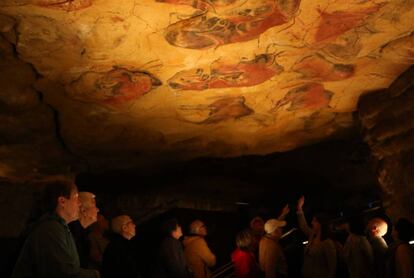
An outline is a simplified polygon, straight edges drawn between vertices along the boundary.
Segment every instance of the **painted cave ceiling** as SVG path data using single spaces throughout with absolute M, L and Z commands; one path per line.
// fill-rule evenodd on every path
M 0 103 L 5 108 L 1 114 L 0 133 L 4 136 L 0 143 L 0 176 L 12 176 L 21 171 L 33 173 L 70 171 L 68 165 L 83 164 L 95 169 L 126 168 L 162 161 L 209 156 L 225 157 L 252 154 L 266 154 L 285 151 L 342 134 L 354 125 L 353 115 L 360 95 L 370 91 L 386 88 L 414 62 L 414 0 L 118 0 L 1 0 L 0 5 L 1 54 Z

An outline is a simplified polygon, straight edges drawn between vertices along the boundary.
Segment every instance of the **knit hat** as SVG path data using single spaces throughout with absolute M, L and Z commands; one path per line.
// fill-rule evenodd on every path
M 275 219 L 270 219 L 265 223 L 264 228 L 266 233 L 270 234 L 272 233 L 278 228 L 284 227 L 286 225 L 286 221 L 282 221 Z

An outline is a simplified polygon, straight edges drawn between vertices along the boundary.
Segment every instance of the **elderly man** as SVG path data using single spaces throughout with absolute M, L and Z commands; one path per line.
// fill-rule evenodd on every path
M 271 219 L 266 222 L 264 227 L 266 234 L 262 238 L 259 245 L 259 263 L 262 270 L 265 274 L 265 278 L 272 278 L 287 277 L 287 265 L 285 257 L 282 249 L 279 243 L 279 240 L 282 234 L 281 228 L 285 226 L 287 222 L 276 219 Z
M 48 211 L 37 224 L 26 240 L 19 258 L 14 269 L 12 276 L 14 278 L 25 277 L 46 277 L 50 278 L 73 277 L 99 277 L 99 273 L 95 270 L 87 270 L 80 267 L 79 258 L 74 241 L 67 224 L 78 219 L 79 215 L 79 206 L 78 191 L 76 186 L 72 181 L 56 180 L 46 185 L 45 195 L 46 207 Z
M 374 277 L 384 277 L 385 271 L 386 255 L 388 248 L 387 244 L 383 237 L 387 233 L 388 229 L 388 225 L 382 218 L 376 217 L 369 221 L 367 227 L 368 235 L 368 239 L 371 245 L 373 253 L 374 265 Z
M 211 252 L 205 240 L 205 236 L 207 235 L 207 228 L 203 222 L 199 220 L 194 220 L 190 225 L 189 229 L 190 235 L 186 237 L 183 242 L 184 246 L 184 252 L 186 260 L 189 266 L 193 273 L 193 278 L 207 278 L 212 276 L 209 267 L 213 267 L 216 263 L 216 259 L 215 255 Z
M 96 206 L 95 194 L 88 192 L 79 192 L 80 209 L 79 210 L 79 219 L 69 224 L 69 227 L 74 237 L 77 250 L 79 255 L 80 263 L 81 267 L 86 268 L 88 267 L 89 256 L 90 250 L 90 242 L 88 236 L 89 232 L 88 227 L 97 221 L 97 215 L 99 210 Z
M 133 220 L 127 215 L 121 215 L 112 219 L 111 224 L 112 231 L 116 234 L 114 236 L 105 249 L 102 262 L 102 276 L 105 278 L 112 278 L 123 277 L 134 278 L 139 277 L 137 266 L 137 254 L 131 241 L 131 240 L 136 234 L 136 226 Z

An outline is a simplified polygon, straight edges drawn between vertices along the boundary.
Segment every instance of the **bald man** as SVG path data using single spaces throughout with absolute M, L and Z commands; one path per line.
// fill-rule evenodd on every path
M 69 225 L 70 230 L 75 240 L 76 245 L 79 256 L 80 262 L 81 267 L 88 268 L 89 263 L 90 243 L 88 236 L 90 231 L 89 231 L 88 227 L 97 221 L 97 215 L 99 210 L 96 206 L 96 202 L 94 193 L 88 192 L 79 192 L 79 200 L 80 204 L 79 211 L 79 216 L 78 220 L 71 223 Z
M 386 256 L 388 248 L 387 244 L 383 237 L 387 233 L 388 229 L 388 225 L 384 219 L 376 217 L 369 221 L 367 227 L 368 235 L 368 239 L 372 247 L 373 254 L 374 258 L 374 277 L 384 277 L 385 269 Z
M 216 256 L 212 253 L 207 244 L 204 237 L 207 235 L 207 228 L 205 224 L 200 220 L 195 220 L 190 224 L 189 229 L 190 235 L 184 238 L 183 245 L 184 243 L 184 254 L 187 262 L 193 273 L 193 278 L 205 278 L 212 277 L 209 267 L 213 267 L 216 263 Z
M 129 215 L 120 215 L 113 218 L 111 222 L 111 228 L 115 235 L 113 237 L 104 251 L 102 263 L 102 278 L 116 278 L 120 277 L 137 278 L 139 275 L 137 264 L 138 263 L 137 252 L 131 240 L 136 234 L 136 225 Z

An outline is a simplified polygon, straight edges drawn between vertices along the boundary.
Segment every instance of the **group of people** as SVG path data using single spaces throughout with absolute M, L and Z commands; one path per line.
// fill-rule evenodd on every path
M 414 278 L 414 249 L 409 245 L 413 237 L 413 223 L 403 218 L 397 222 L 392 232 L 393 242 L 389 247 L 384 238 L 388 230 L 388 224 L 384 219 L 377 217 L 370 219 L 366 226 L 361 215 L 354 215 L 340 225 L 341 232 L 346 234 L 346 240 L 342 242 L 333 236 L 333 225 L 327 214 L 318 214 L 313 217 L 310 226 L 307 224 L 303 210 L 305 200 L 303 196 L 298 200 L 296 209 L 297 221 L 300 229 L 306 236 L 301 272 L 304 278 L 331 278 L 338 277 L 361 278 Z M 279 242 L 282 236 L 282 229 L 287 223 L 283 220 L 290 210 L 287 205 L 278 219 L 270 219 L 265 222 L 259 217 L 254 218 L 250 224 L 250 228 L 239 232 L 236 237 L 237 250 L 232 253 L 232 260 L 235 265 L 235 278 L 247 278 L 260 277 L 271 278 L 288 277 L 288 264 L 282 247 Z
M 126 277 L 135 278 L 142 277 L 138 268 L 137 250 L 131 240 L 136 236 L 136 225 L 129 215 L 119 215 L 111 219 L 111 226 L 112 236 L 109 241 L 104 232 L 108 229 L 108 222 L 102 215 L 98 214 L 99 210 L 96 205 L 95 194 L 88 192 L 78 192 L 77 186 L 73 182 L 65 180 L 57 180 L 46 184 L 44 197 L 46 214 L 36 223 L 26 240 L 13 271 L 12 278 L 34 277 L 51 278 L 55 277 L 104 278 Z M 161 225 L 164 237 L 158 249 L 156 262 L 151 266 L 151 277 L 169 278 L 211 277 L 210 268 L 216 264 L 216 257 L 209 248 L 204 238 L 207 234 L 207 228 L 201 220 L 194 220 L 190 225 L 190 234 L 184 239 L 183 244 L 180 240 L 183 235 L 181 227 L 176 219 L 170 219 Z
M 12 274 L 12 278 L 35 277 L 86 277 L 96 278 L 129 277 L 134 278 L 143 277 L 138 266 L 137 251 L 131 240 L 136 236 L 136 225 L 129 215 L 119 215 L 112 218 L 110 226 L 113 235 L 109 240 L 104 233 L 109 227 L 108 221 L 98 213 L 94 194 L 89 192 L 78 192 L 77 186 L 73 182 L 65 180 L 57 180 L 49 183 L 45 189 L 45 207 L 47 212 L 32 229 L 23 247 Z M 332 235 L 332 224 L 327 216 L 319 213 L 313 217 L 310 227 L 307 223 L 303 210 L 305 200 L 303 196 L 298 200 L 296 213 L 299 229 L 309 238 L 305 243 L 302 266 L 302 274 L 304 278 L 331 278 L 335 277 L 364 278 L 414 278 L 413 265 L 414 261 L 413 250 L 409 244 L 412 234 L 413 224 L 405 219 L 398 220 L 393 230 L 394 241 L 389 247 L 383 238 L 388 228 L 387 224 L 382 218 L 374 218 L 369 221 L 366 229 L 358 217 L 346 222 L 347 237 L 345 242 L 336 241 Z M 193 220 L 189 226 L 189 234 L 184 236 L 180 225 L 176 219 L 169 219 L 162 224 L 164 238 L 157 248 L 156 257 L 146 275 L 156 278 L 213 278 L 211 269 L 216 265 L 216 256 L 210 249 L 206 241 L 207 227 L 201 220 Z M 290 208 L 286 205 L 278 218 L 271 218 L 265 222 L 261 217 L 256 217 L 251 220 L 249 228 L 241 231 L 236 235 L 236 248 L 230 256 L 234 266 L 234 278 L 280 278 L 289 277 L 288 262 L 280 242 Z

